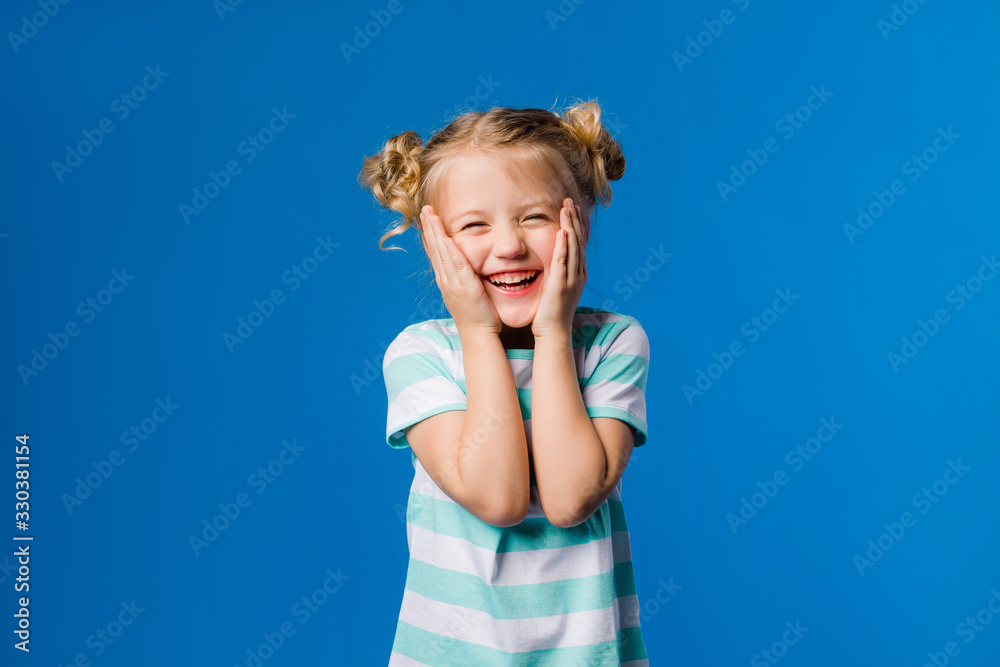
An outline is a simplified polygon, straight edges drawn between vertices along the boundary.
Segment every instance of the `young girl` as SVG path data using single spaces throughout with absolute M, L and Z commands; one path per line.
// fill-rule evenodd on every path
M 391 137 L 380 153 L 366 158 L 359 180 L 383 206 L 405 217 L 379 241 L 416 225 L 450 317 L 408 325 L 385 351 L 383 367 L 388 396 L 387 445 L 410 449 L 415 473 L 405 514 L 410 561 L 389 665 L 555 665 L 562 666 L 647 665 L 620 482 L 633 448 L 646 442 L 645 389 L 649 355 L 647 336 L 635 318 L 578 304 L 587 276 L 584 254 L 595 204 L 610 205 L 610 181 L 622 178 L 625 163 L 621 148 L 601 123 L 598 103 L 582 102 L 558 115 L 543 109 L 496 108 L 463 114 L 424 144 L 413 130 Z

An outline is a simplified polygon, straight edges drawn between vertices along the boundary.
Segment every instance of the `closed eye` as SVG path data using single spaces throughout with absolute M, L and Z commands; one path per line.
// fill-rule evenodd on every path
M 548 220 L 550 219 L 548 215 L 541 213 L 536 214 L 532 214 L 525 219 L 541 219 Z M 482 222 L 471 222 L 462 226 L 461 230 L 476 226 L 482 226 L 486 224 Z

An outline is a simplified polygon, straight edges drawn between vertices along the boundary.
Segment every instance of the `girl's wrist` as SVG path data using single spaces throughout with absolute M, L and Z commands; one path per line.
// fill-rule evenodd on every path
M 550 329 L 537 332 L 533 332 L 536 348 L 548 346 L 571 346 L 571 333 L 569 329 L 561 328 L 556 329 Z
M 459 326 L 458 331 L 463 347 L 480 343 L 492 344 L 494 341 L 499 342 L 500 340 L 499 336 L 500 332 L 482 327 L 472 326 Z

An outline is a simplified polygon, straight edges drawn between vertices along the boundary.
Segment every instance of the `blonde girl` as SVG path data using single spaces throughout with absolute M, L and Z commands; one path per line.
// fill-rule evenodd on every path
M 395 448 L 410 447 L 414 473 L 406 513 L 409 565 L 389 665 L 624 665 L 647 666 L 620 481 L 634 447 L 646 442 L 645 388 L 649 356 L 648 338 L 638 321 L 624 314 L 578 305 L 587 277 L 585 251 L 596 204 L 610 205 L 610 182 L 623 177 L 625 162 L 622 150 L 601 122 L 599 104 L 581 101 L 560 114 L 541 109 L 496 108 L 462 114 L 424 143 L 413 130 L 390 138 L 379 153 L 366 157 L 359 179 L 381 205 L 404 216 L 379 242 L 416 226 L 450 317 L 408 325 L 386 350 L 383 366 L 388 398 L 386 443 Z

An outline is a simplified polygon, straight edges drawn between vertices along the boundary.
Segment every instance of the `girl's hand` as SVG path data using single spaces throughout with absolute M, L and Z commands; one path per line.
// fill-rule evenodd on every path
M 467 259 L 445 230 L 441 220 L 430 205 L 425 205 L 419 214 L 422 224 L 424 247 L 433 266 L 437 284 L 445 304 L 452 316 L 460 333 L 467 331 L 482 332 L 499 335 L 502 327 L 502 322 L 494 305 L 487 295 L 479 277 L 470 267 Z
M 580 209 L 573 205 L 572 199 L 566 198 L 560 211 L 560 229 L 557 233 L 556 243 L 538 307 L 531 326 L 532 333 L 536 338 L 552 337 L 569 338 L 572 332 L 573 318 L 587 278 L 583 232 Z

